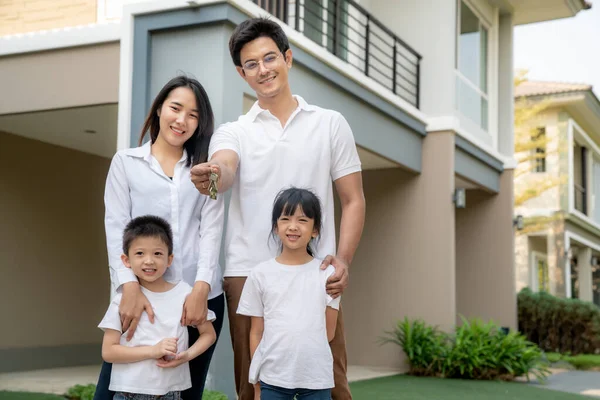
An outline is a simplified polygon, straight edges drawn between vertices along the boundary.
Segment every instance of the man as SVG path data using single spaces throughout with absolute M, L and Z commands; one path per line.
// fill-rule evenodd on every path
M 317 255 L 335 254 L 324 259 L 323 268 L 331 263 L 337 269 L 328 282 L 327 292 L 334 297 L 339 296 L 348 283 L 348 269 L 358 245 L 364 224 L 365 208 L 360 162 L 351 130 L 345 119 L 337 112 L 307 104 L 301 97 L 292 95 L 288 80 L 288 73 L 292 66 L 292 53 L 286 35 L 277 23 L 263 18 L 246 20 L 236 28 L 229 42 L 231 56 L 239 74 L 255 92 L 258 100 L 249 112 L 234 122 L 222 125 L 212 137 L 210 148 L 210 161 L 192 168 L 192 180 L 201 193 L 208 194 L 210 172 L 219 174 L 219 193 L 232 188 L 232 193 L 225 244 L 226 248 L 225 288 L 234 354 L 236 388 L 240 400 L 253 399 L 253 388 L 248 381 L 250 317 L 235 314 L 243 286 L 250 270 L 257 264 L 275 256 L 278 247 L 269 243 L 270 214 L 276 194 L 281 190 L 290 186 L 310 188 L 318 195 L 323 204 L 324 215 L 323 230 L 317 249 Z M 346 374 L 346 354 L 342 315 L 340 308 L 335 338 L 330 342 L 334 360 L 335 387 L 332 392 L 333 399 L 351 400 Z M 342 210 L 339 243 L 336 254 L 335 248 L 334 205 L 332 180 L 339 196 Z

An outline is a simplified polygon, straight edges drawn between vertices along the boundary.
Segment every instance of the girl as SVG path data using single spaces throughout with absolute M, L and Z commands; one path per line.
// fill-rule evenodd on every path
M 213 200 L 199 193 L 190 179 L 190 167 L 206 161 L 209 143 L 214 127 L 214 117 L 207 93 L 198 81 L 184 76 L 177 76 L 169 81 L 156 96 L 144 123 L 140 139 L 140 147 L 118 151 L 113 158 L 107 178 L 105 194 L 105 223 L 112 288 L 122 294 L 119 309 L 123 332 L 127 331 L 127 340 L 132 339 L 143 311 L 147 313 L 151 323 L 155 322 L 152 306 L 141 290 L 135 275 L 121 261 L 123 231 L 128 222 L 141 215 L 153 215 L 164 218 L 172 226 L 175 258 L 164 278 L 171 282 L 182 280 L 194 288 L 186 299 L 180 322 L 183 326 L 200 325 L 206 320 L 208 308 L 216 314 L 214 326 L 218 339 L 222 325 L 224 308 L 220 269 L 218 263 L 223 224 L 224 206 L 222 195 Z M 192 388 L 181 393 L 185 399 L 201 399 L 207 374 L 216 343 L 211 348 L 189 363 L 192 380 Z M 111 365 L 104 362 L 96 391 L 95 400 L 112 400 L 113 393 L 109 392 Z M 189 346 L 198 339 L 198 330 L 189 328 Z M 151 139 L 142 145 L 147 132 Z
M 241 296 L 237 313 L 251 317 L 250 347 L 252 359 L 248 380 L 255 385 L 255 398 L 264 400 L 283 399 L 331 400 L 331 389 L 334 385 L 333 372 L 333 360 L 329 343 L 334 337 L 340 298 L 332 299 L 326 292 L 326 280 L 335 271 L 331 265 L 324 271 L 320 269 L 321 261 L 314 257 L 312 243 L 318 239 L 321 227 L 321 208 L 319 200 L 312 192 L 304 189 L 290 188 L 279 193 L 275 201 L 272 216 L 272 237 L 281 243 L 280 256 L 256 266 L 248 277 Z

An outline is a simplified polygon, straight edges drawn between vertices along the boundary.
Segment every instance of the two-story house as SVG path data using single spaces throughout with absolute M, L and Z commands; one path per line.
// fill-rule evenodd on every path
M 19 326 L 0 335 L 0 371 L 99 362 L 101 333 L 96 327 L 109 298 L 109 277 L 103 239 L 103 185 L 110 158 L 118 148 L 136 145 L 143 118 L 156 91 L 179 70 L 194 75 L 206 86 L 218 123 L 234 120 L 251 106 L 255 96 L 237 74 L 228 55 L 227 41 L 235 26 L 248 17 L 269 14 L 282 23 L 291 43 L 295 63 L 289 78 L 293 91 L 311 103 L 340 111 L 352 126 L 363 167 L 367 214 L 362 242 L 351 267 L 351 283 L 343 298 L 349 361 L 351 365 L 405 368 L 400 348 L 378 345 L 378 338 L 407 315 L 450 330 L 462 316 L 493 319 L 502 326 L 516 328 L 513 216 L 513 26 L 573 16 L 590 5 L 581 0 L 444 0 L 394 2 L 386 0 L 211 0 L 142 2 L 126 0 L 22 1 L 0 6 L 0 86 L 0 174 L 3 224 L 0 257 L 5 277 L 0 284 L 12 301 L 0 304 L 1 314 Z M 211 368 L 214 385 L 221 388 L 231 383 L 231 354 L 226 324 Z
M 515 185 L 522 185 L 525 190 L 537 182 L 547 182 L 544 190 L 515 209 L 515 213 L 523 215 L 526 223 L 533 227 L 516 236 L 516 268 L 517 290 L 527 286 L 536 291 L 543 290 L 562 297 L 571 297 L 593 302 L 600 306 L 600 101 L 589 85 L 554 82 L 525 81 L 515 88 L 516 101 L 525 101 L 532 106 L 537 105 L 541 111 L 527 121 L 525 125 L 537 135 L 545 136 L 541 146 L 531 149 L 538 155 L 521 166 L 524 172 L 515 181 Z

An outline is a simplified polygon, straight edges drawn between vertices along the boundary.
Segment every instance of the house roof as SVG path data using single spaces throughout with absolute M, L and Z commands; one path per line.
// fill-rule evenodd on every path
M 546 95 L 559 94 L 573 92 L 583 92 L 591 90 L 592 86 L 587 84 L 583 84 L 559 82 L 531 81 L 524 81 L 515 88 L 514 97 L 522 97 Z

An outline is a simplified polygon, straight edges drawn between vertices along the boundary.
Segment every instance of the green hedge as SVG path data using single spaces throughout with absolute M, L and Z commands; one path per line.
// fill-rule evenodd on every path
M 394 331 L 388 332 L 382 341 L 398 344 L 406 354 L 410 368 L 409 373 L 413 375 L 485 380 L 497 379 L 511 380 L 517 377 L 533 375 L 540 379 L 544 379 L 548 372 L 542 358 L 542 351 L 517 332 L 505 333 L 493 323 L 483 323 L 479 320 L 469 321 L 463 319 L 463 325 L 456 327 L 454 334 L 447 334 L 419 320 L 406 319 L 399 321 Z
M 559 298 L 544 292 L 534 293 L 526 287 L 518 295 L 518 320 L 519 330 L 532 342 L 538 344 L 541 349 L 548 352 L 556 352 L 566 354 L 595 354 L 600 353 L 600 308 L 591 303 L 573 299 Z

